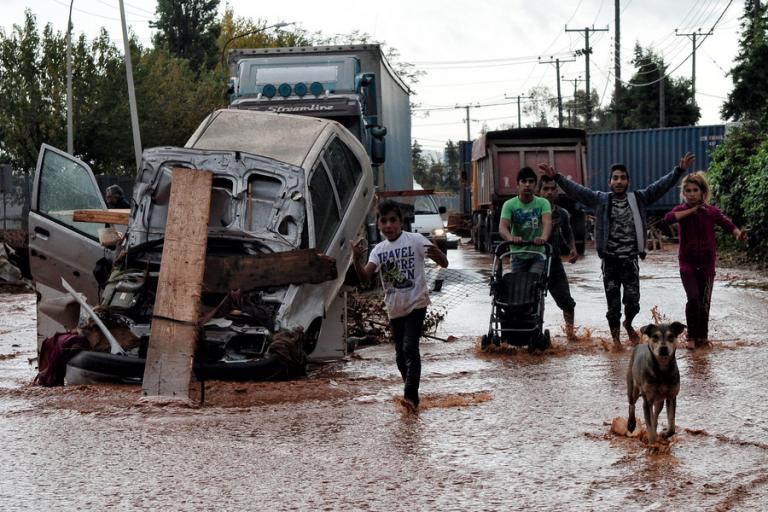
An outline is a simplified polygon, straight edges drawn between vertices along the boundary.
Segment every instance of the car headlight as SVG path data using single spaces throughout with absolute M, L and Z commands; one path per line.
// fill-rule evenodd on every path
M 432 230 L 432 235 L 436 237 L 441 237 L 445 236 L 446 232 L 445 229 L 441 228 L 437 228 Z

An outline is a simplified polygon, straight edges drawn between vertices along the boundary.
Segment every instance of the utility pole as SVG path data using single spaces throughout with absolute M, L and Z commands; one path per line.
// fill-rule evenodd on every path
M 467 105 L 465 106 L 466 114 L 467 134 L 467 139 L 465 140 L 469 141 L 471 140 L 470 127 L 470 107 L 471 106 Z
M 614 73 L 615 79 L 614 102 L 614 130 L 619 130 L 620 123 L 618 106 L 621 89 L 621 78 L 620 37 L 620 0 L 614 0 L 615 14 L 615 28 L 614 47 L 615 67 Z
M 518 128 L 522 128 L 521 119 L 521 99 L 530 99 L 531 97 L 526 96 L 522 95 L 510 96 L 505 95 L 505 99 L 515 99 L 516 97 L 517 103 L 517 114 L 518 122 L 517 126 Z
M 119 0 L 119 4 L 124 46 L 126 74 L 132 130 L 137 171 L 140 167 L 141 163 L 142 149 L 139 126 L 133 78 L 130 47 L 127 30 L 125 12 L 123 0 Z
M 665 70 L 663 67 L 660 69 L 659 90 L 659 128 L 665 128 L 665 89 L 664 85 L 665 79 Z
M 74 0 L 71 0 L 67 27 L 67 39 L 66 41 L 67 47 L 66 61 L 67 75 L 67 152 L 71 155 L 73 155 L 73 115 L 72 111 L 73 107 L 72 90 L 72 57 L 71 52 L 72 44 L 71 40 L 72 24 L 71 20 L 72 10 Z
M 578 82 L 583 81 L 580 75 L 574 79 L 566 79 L 562 77 L 563 80 L 567 82 L 573 82 L 574 86 L 572 105 L 575 107 L 576 103 L 576 98 L 578 86 Z M 573 128 L 574 123 L 571 118 L 571 110 L 569 107 L 569 126 Z M 573 112 L 573 118 L 577 120 L 577 115 L 574 107 Z
M 675 35 L 689 37 L 692 41 L 692 98 L 695 104 L 696 85 L 696 57 L 697 43 L 696 45 L 697 36 L 706 36 L 714 34 L 711 30 L 707 33 L 703 33 L 700 28 L 698 30 L 691 33 L 678 33 L 678 29 L 675 29 Z
M 585 58 L 585 64 L 586 74 L 585 78 L 586 94 L 586 128 L 589 128 L 591 124 L 592 112 L 591 98 L 589 57 L 592 52 L 592 49 L 589 44 L 589 36 L 590 32 L 608 32 L 608 27 L 602 29 L 598 29 L 587 27 L 583 29 L 568 29 L 566 25 L 565 32 L 583 32 L 585 39 L 585 48 L 575 51 L 575 55 L 579 56 L 583 55 Z
M 468 104 L 463 106 L 457 105 L 453 108 L 458 109 L 462 108 L 465 109 L 466 117 L 465 119 L 467 132 L 467 141 L 471 141 L 470 126 L 470 110 L 473 106 Z
M 564 60 L 562 61 L 558 58 L 552 60 L 546 61 L 542 61 L 539 56 L 539 64 L 549 64 L 554 63 L 556 66 L 557 88 L 558 106 L 558 127 L 562 128 L 563 123 L 562 102 L 562 97 L 560 83 L 560 62 L 575 62 L 575 59 Z M 552 59 L 552 56 L 549 57 Z

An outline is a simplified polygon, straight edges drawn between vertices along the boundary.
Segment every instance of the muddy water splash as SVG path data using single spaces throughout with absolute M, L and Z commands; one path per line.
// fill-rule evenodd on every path
M 675 435 L 664 450 L 651 450 L 641 438 L 611 434 L 612 419 L 627 415 L 625 380 L 629 351 L 606 352 L 601 341 L 609 339 L 598 259 L 591 256 L 565 268 L 573 278 L 577 325 L 591 333 L 578 342 L 567 342 L 562 334 L 562 317 L 549 298 L 544 321 L 554 334 L 553 347 L 542 354 L 529 354 L 525 348 L 481 354 L 475 340 L 488 328 L 489 296 L 483 273 L 490 264 L 488 258 L 461 250 L 449 252 L 452 268 L 468 278 L 445 285 L 447 316 L 438 334 L 459 336 L 455 342 L 423 341 L 422 407 L 418 415 L 405 414 L 395 400 L 403 391 L 391 344 L 365 348 L 346 361 L 313 368 L 308 379 L 284 383 L 205 383 L 205 405 L 199 405 L 199 382 L 194 385 L 191 405 L 142 403 L 138 386 L 85 386 L 45 389 L 27 385 L 34 375 L 34 297 L 0 295 L 0 355 L 13 355 L 0 362 L 0 468 L 0 508 L 4 510 L 87 509 L 251 510 L 268 507 L 280 510 L 763 510 L 768 486 L 768 452 L 765 427 L 768 348 L 765 290 L 716 284 L 713 296 L 712 337 L 717 340 L 710 349 L 677 352 L 682 380 Z M 651 322 L 653 305 L 671 319 L 684 319 L 684 300 L 673 250 L 651 254 L 641 266 L 642 311 L 637 325 Z

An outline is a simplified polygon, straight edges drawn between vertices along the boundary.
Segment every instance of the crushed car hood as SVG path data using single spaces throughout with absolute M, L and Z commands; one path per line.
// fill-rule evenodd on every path
M 145 149 L 133 194 L 134 204 L 128 226 L 127 248 L 162 240 L 164 236 L 170 196 L 172 168 L 179 167 L 207 170 L 214 173 L 209 224 L 209 238 L 259 241 L 267 252 L 280 252 L 300 247 L 305 229 L 305 177 L 302 168 L 267 158 L 236 151 L 216 151 L 169 147 Z

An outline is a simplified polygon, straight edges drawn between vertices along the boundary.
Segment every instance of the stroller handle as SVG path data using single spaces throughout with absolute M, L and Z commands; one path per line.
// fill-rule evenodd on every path
M 495 253 L 496 256 L 499 257 L 508 252 L 510 246 L 528 247 L 535 246 L 539 247 L 531 241 L 516 242 L 508 241 L 504 241 L 497 246 Z M 550 243 L 546 243 L 541 246 L 545 248 L 545 256 L 548 258 L 552 255 L 552 247 Z

